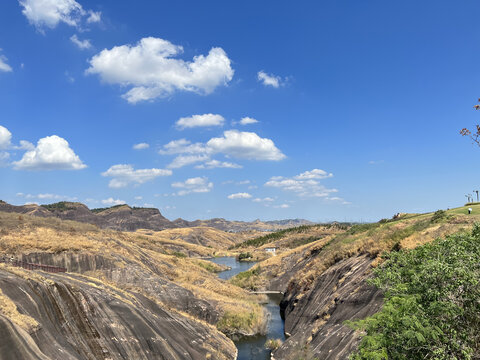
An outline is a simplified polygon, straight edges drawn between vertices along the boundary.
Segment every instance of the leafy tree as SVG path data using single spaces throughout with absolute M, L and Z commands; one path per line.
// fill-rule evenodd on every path
M 480 225 L 476 224 L 471 234 L 461 234 L 453 235 L 444 240 L 438 240 L 410 251 L 389 252 L 383 265 L 374 270 L 374 277 L 370 282 L 385 292 L 385 303 L 380 312 L 364 320 L 349 323 L 352 327 L 365 331 L 366 335 L 362 339 L 357 352 L 352 355 L 350 359 L 393 360 L 440 359 L 480 359 Z

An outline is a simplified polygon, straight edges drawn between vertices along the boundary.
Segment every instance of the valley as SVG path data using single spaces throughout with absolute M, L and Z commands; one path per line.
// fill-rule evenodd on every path
M 466 207 L 424 214 L 407 214 L 369 224 L 338 223 L 303 225 L 268 233 L 255 231 L 229 232 L 206 226 L 125 231 L 99 227 L 98 223 L 63 219 L 67 215 L 47 216 L 13 210 L 0 212 L 0 252 L 5 260 L 0 266 L 0 331 L 3 337 L 1 359 L 113 359 L 248 359 L 241 351 L 253 351 L 248 339 L 262 339 L 255 349 L 276 359 L 347 359 L 357 348 L 362 335 L 345 322 L 369 317 L 382 309 L 384 293 L 370 283 L 372 270 L 382 266 L 384 255 L 394 251 L 407 251 L 455 233 L 470 231 L 474 222 L 480 220 L 480 205 L 470 205 L 474 212 L 469 215 Z M 66 268 L 66 273 L 53 273 L 16 267 L 14 261 Z M 268 297 L 268 291 L 282 294 L 275 304 Z M 269 323 L 273 318 L 276 323 L 273 331 Z M 269 343 L 270 350 L 265 350 L 265 342 Z M 4 202 L 3 209 L 11 209 Z

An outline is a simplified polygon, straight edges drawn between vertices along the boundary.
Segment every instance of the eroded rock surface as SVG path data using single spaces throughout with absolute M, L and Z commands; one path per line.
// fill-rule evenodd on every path
M 148 271 L 144 267 L 140 267 L 138 263 L 131 262 L 124 258 L 117 259 L 124 265 L 117 266 L 114 259 L 107 258 L 100 255 L 94 255 L 82 253 L 75 253 L 65 252 L 60 254 L 44 253 L 38 253 L 22 254 L 20 260 L 32 263 L 53 265 L 66 268 L 68 272 L 86 274 L 95 273 L 95 277 L 99 277 L 104 278 L 122 288 L 140 288 L 144 292 L 157 299 L 166 305 L 177 310 L 188 313 L 197 318 L 212 324 L 217 322 L 220 315 L 212 303 L 196 298 L 192 292 L 168 280 L 164 274 L 146 257 L 143 262 L 149 265 Z
M 372 260 L 366 255 L 353 257 L 340 261 L 323 272 L 313 284 L 310 289 L 300 289 L 292 285 L 287 291 L 281 305 L 285 318 L 285 332 L 290 336 L 280 348 L 273 353 L 274 359 L 293 360 L 307 356 L 324 360 L 347 359 L 349 355 L 357 346 L 360 336 L 343 323 L 347 320 L 362 319 L 376 313 L 382 305 L 382 296 L 380 291 L 365 282 L 371 275 L 370 267 Z
M 236 359 L 236 349 L 230 340 L 210 325 L 191 319 L 173 311 L 168 311 L 155 301 L 139 293 L 123 290 L 107 285 L 100 281 L 75 274 L 53 274 L 30 272 L 14 269 L 2 268 L 0 272 L 0 288 L 3 295 L 15 303 L 19 313 L 27 315 L 40 325 L 30 329 L 23 329 L 15 322 L 15 313 L 9 317 L 0 316 L 0 329 L 1 343 L 0 360 L 34 359 L 188 359 Z

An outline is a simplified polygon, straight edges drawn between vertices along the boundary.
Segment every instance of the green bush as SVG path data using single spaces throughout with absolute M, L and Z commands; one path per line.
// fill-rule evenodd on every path
M 364 330 L 367 335 L 363 337 L 357 352 L 352 355 L 350 359 L 391 359 L 396 360 L 445 359 L 479 359 L 480 352 L 480 225 L 475 225 L 471 234 L 461 234 L 453 235 L 444 240 L 440 239 L 412 250 L 392 252 L 387 255 L 385 263 L 374 271 L 374 278 L 370 282 L 385 292 L 385 302 L 383 308 L 376 314 L 364 320 L 346 323 L 357 329 Z
M 248 260 L 253 258 L 253 255 L 249 252 L 245 252 L 247 253 L 241 253 L 238 257 L 238 261 L 243 261 Z
M 433 223 L 438 222 L 447 217 L 447 215 L 446 211 L 442 210 L 437 210 L 433 215 L 431 219 L 432 224 Z
M 181 252 L 175 251 L 172 254 L 172 255 L 177 257 L 180 258 L 186 258 L 187 256 L 187 255 Z

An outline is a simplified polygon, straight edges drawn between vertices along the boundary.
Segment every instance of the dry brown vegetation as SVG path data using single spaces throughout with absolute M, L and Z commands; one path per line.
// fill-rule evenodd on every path
M 0 212 L 0 255 L 13 255 L 19 257 L 23 254 L 36 253 L 77 253 L 99 255 L 111 260 L 119 269 L 133 264 L 148 273 L 163 277 L 191 291 L 196 297 L 207 301 L 216 307 L 222 316 L 218 327 L 227 334 L 230 330 L 226 326 L 225 319 L 234 317 L 238 320 L 248 319 L 242 323 L 249 326 L 240 330 L 246 333 L 254 332 L 264 323 L 263 310 L 258 304 L 258 298 L 242 289 L 218 278 L 215 272 L 223 269 L 219 266 L 206 260 L 188 257 L 212 256 L 226 253 L 225 248 L 244 239 L 234 234 L 230 234 L 219 230 L 206 228 L 177 229 L 155 232 L 145 230 L 132 233 L 102 230 L 92 225 L 70 221 L 64 221 L 54 218 L 45 218 Z M 91 278 L 107 286 L 115 285 L 107 280 L 101 271 L 87 273 Z M 5 301 L 5 308 L 11 309 L 11 304 Z M 191 243 L 194 239 L 198 243 Z M 14 314 L 12 309 L 9 314 Z
M 245 288 L 264 288 L 274 278 L 281 276 L 296 264 L 304 262 L 301 270 L 297 272 L 292 282 L 303 287 L 307 287 L 324 271 L 329 267 L 339 261 L 356 255 L 367 254 L 376 259 L 374 266 L 381 260 L 379 255 L 386 251 L 412 248 L 432 241 L 437 238 L 470 228 L 475 221 L 480 221 L 480 205 L 472 205 L 473 212 L 469 215 L 466 206 L 441 212 L 422 214 L 406 214 L 395 220 L 384 220 L 377 223 L 355 225 L 346 230 L 339 231 L 325 236 L 320 239 L 293 249 L 279 251 L 277 255 L 259 263 L 246 274 L 240 274 L 230 282 Z M 273 245 L 298 241 L 299 236 L 306 238 L 316 236 L 317 229 L 312 226 L 312 231 L 307 231 L 301 234 L 289 234 L 273 243 L 265 244 L 262 248 Z

